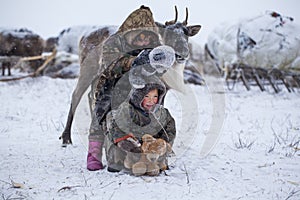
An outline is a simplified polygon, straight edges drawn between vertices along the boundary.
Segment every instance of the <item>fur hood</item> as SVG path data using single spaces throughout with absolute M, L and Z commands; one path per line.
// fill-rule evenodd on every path
M 125 47 L 124 48 L 128 51 L 137 49 L 132 43 L 136 36 L 143 33 L 145 35 L 151 35 L 151 43 L 146 47 L 144 48 L 153 48 L 160 45 L 161 41 L 159 31 L 157 26 L 154 20 L 153 15 L 149 7 L 143 6 L 143 4 L 140 8 L 132 12 L 126 19 L 119 28 L 117 32 L 118 35 L 122 36 L 125 42 Z
M 156 104 L 162 104 L 163 99 L 166 93 L 166 88 L 163 82 L 156 76 L 148 76 L 150 77 L 145 77 L 146 84 L 145 85 L 143 88 L 133 88 L 130 93 L 130 103 L 135 107 L 139 109 L 144 110 L 144 109 L 142 106 L 142 102 L 144 98 L 144 96 L 154 89 L 158 89 L 158 103 Z

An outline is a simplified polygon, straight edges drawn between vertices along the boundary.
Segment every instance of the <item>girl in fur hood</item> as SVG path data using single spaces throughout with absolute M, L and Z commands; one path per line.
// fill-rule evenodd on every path
M 164 140 L 172 146 L 176 135 L 175 121 L 167 109 L 162 106 L 162 102 L 167 89 L 160 79 L 155 76 L 151 76 L 146 79 L 147 82 L 143 88 L 133 88 L 130 93 L 128 100 L 124 102 L 117 108 L 108 113 L 106 121 L 108 130 L 106 140 L 105 148 L 108 167 L 108 171 L 115 172 L 125 169 L 124 164 L 124 159 L 128 153 L 134 153 L 136 162 L 139 158 L 139 153 L 141 153 L 140 145 L 142 142 L 142 138 L 145 134 L 149 134 L 155 138 L 160 138 Z

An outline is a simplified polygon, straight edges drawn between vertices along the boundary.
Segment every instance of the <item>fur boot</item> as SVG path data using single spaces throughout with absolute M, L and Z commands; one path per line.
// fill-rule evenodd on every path
M 104 168 L 104 167 L 102 163 L 102 143 L 99 141 L 89 141 L 89 148 L 87 158 L 87 169 L 91 171 L 99 170 Z

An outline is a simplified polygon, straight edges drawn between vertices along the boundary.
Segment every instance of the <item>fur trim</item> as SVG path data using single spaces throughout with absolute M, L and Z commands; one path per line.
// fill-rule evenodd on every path
M 163 97 L 164 97 L 166 92 L 166 88 L 162 81 L 157 77 L 155 76 L 149 76 L 151 77 L 146 77 L 146 82 L 147 82 L 143 88 L 139 88 L 137 89 L 133 88 L 131 92 L 130 99 L 131 104 L 137 108 L 144 110 L 144 109 L 142 106 L 142 102 L 144 98 L 144 96 L 154 89 L 158 89 L 158 103 L 156 104 L 162 104 Z

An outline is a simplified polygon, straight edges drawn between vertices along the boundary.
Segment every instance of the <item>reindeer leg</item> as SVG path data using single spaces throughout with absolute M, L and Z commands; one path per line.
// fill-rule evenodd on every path
M 9 64 L 8 69 L 8 76 L 11 76 L 11 66 Z
M 62 134 L 62 135 L 58 138 L 63 140 L 62 142 L 62 146 L 66 148 L 67 144 L 72 144 L 71 135 L 71 129 L 74 116 L 76 109 L 84 93 L 87 89 L 92 81 L 88 80 L 90 81 L 83 80 L 85 79 L 82 80 L 82 75 L 80 78 L 79 76 L 78 82 L 76 88 L 73 93 L 72 96 L 71 104 L 68 115 L 66 126 Z
M 2 65 L 2 76 L 5 76 L 5 71 L 7 67 L 7 63 L 5 62 L 3 62 Z
M 72 104 L 71 104 L 68 115 L 66 126 L 62 134 L 62 135 L 58 138 L 63 140 L 62 143 L 62 147 L 66 147 L 68 143 L 69 144 L 72 144 L 71 135 L 71 128 L 73 120 L 74 115 L 72 109 Z

